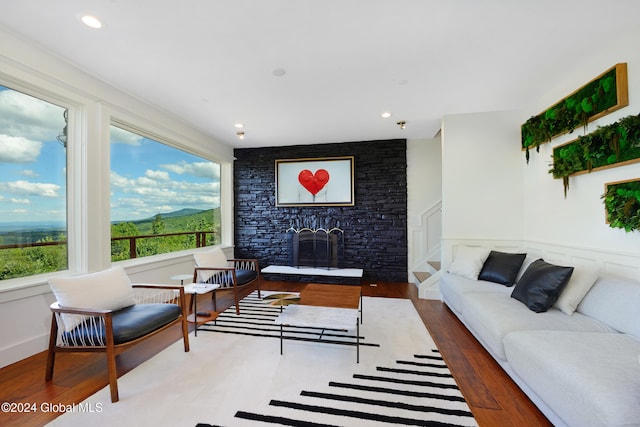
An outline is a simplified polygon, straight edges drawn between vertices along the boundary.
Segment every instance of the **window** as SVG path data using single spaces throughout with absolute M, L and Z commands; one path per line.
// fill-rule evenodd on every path
M 221 243 L 220 210 L 220 165 L 123 128 L 111 125 L 110 135 L 111 167 L 111 259 L 116 261 L 171 252 Z
M 0 280 L 10 279 L 68 269 L 67 230 L 67 200 L 66 181 L 67 159 L 66 155 L 68 110 L 62 107 L 0 85 Z

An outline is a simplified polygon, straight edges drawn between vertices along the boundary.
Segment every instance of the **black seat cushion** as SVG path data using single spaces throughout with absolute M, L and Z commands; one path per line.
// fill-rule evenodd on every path
M 257 272 L 253 270 L 243 269 L 236 269 L 236 277 L 238 286 L 241 286 L 247 284 L 252 281 L 257 277 Z
M 128 342 L 144 336 L 170 323 L 178 318 L 182 313 L 180 306 L 173 304 L 136 304 L 113 312 L 112 317 L 112 322 L 114 334 L 114 344 L 120 344 Z M 97 332 L 90 326 L 92 322 L 87 320 L 65 335 L 72 342 L 77 342 L 79 346 L 83 342 L 95 342 L 99 339 L 104 342 L 105 331 L 103 330 Z

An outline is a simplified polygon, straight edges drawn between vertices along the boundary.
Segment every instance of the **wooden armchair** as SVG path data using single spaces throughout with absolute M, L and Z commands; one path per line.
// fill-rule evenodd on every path
M 193 283 L 213 283 L 220 284 L 220 289 L 232 289 L 234 294 L 236 314 L 240 315 L 239 300 L 239 288 L 244 288 L 255 284 L 259 297 L 261 296 L 260 289 L 260 282 L 259 265 L 257 259 L 228 259 L 220 247 L 209 251 L 194 254 L 195 264 L 193 279 Z M 217 289 L 212 294 L 214 309 L 217 312 L 216 295 Z
M 125 272 L 120 268 L 113 268 L 102 272 L 67 278 L 50 279 L 50 285 L 57 301 L 51 305 L 52 317 L 45 381 L 52 381 L 56 352 L 106 352 L 109 382 L 112 403 L 119 400 L 117 381 L 116 355 L 138 343 L 176 324 L 181 324 L 185 352 L 189 352 L 187 313 L 184 289 L 180 286 L 131 284 Z

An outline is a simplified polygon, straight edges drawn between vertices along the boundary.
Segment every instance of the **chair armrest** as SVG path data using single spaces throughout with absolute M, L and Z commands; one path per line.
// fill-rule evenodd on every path
M 235 267 L 195 267 L 195 271 L 207 270 L 211 270 L 228 271 L 235 270 Z
M 50 309 L 55 313 L 61 313 L 77 315 L 90 316 L 98 316 L 103 317 L 113 312 L 113 310 L 95 309 L 86 308 L 68 307 L 61 307 L 58 302 L 55 302 L 50 305 Z
M 161 289 L 166 290 L 164 289 L 178 290 L 182 288 L 183 287 L 179 285 L 175 285 L 153 284 L 144 284 L 138 283 L 136 284 L 132 284 L 133 289 L 134 288 L 142 288 L 157 289 Z

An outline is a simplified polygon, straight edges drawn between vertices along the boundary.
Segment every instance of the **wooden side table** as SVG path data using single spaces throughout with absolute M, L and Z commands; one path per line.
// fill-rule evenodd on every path
M 192 294 L 193 317 L 189 316 L 188 321 L 195 324 L 195 329 L 194 334 L 197 338 L 198 323 L 197 306 L 197 296 L 213 292 L 217 289 L 220 288 L 220 284 L 196 283 L 192 283 L 190 284 L 184 285 L 185 294 Z

